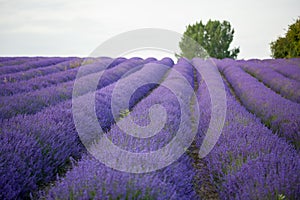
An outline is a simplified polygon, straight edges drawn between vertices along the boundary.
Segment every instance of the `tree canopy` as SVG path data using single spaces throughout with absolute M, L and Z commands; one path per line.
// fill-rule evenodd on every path
M 228 50 L 233 39 L 234 30 L 228 21 L 224 21 L 221 23 L 220 21 L 216 21 L 208 20 L 207 24 L 203 24 L 202 21 L 196 23 L 192 25 L 188 25 L 179 44 L 179 46 L 182 52 L 179 56 L 184 57 L 190 59 L 194 57 L 212 57 L 220 59 L 225 58 L 236 58 L 239 52 L 239 48 L 233 48 L 232 50 Z
M 300 55 L 300 18 L 298 18 L 294 24 L 290 25 L 284 37 L 280 37 L 275 41 L 271 42 L 270 46 L 271 50 L 271 56 L 274 58 L 288 58 L 299 57 Z

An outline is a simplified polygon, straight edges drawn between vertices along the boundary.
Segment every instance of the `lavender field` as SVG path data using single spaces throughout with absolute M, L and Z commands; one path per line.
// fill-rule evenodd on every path
M 203 60 L 198 58 L 187 60 L 182 58 L 175 62 L 169 58 L 158 60 L 154 58 L 117 58 L 101 57 L 97 58 L 57 57 L 0 57 L 0 199 L 300 199 L 300 59 L 237 60 L 227 59 L 220 60 L 214 59 Z M 89 125 L 93 119 L 88 110 L 87 97 L 93 96 L 95 117 L 104 134 L 112 143 L 126 151 L 138 154 L 157 151 L 171 143 L 179 130 L 187 136 L 180 139 L 192 140 L 191 144 L 185 147 L 185 152 L 168 165 L 156 170 L 150 170 L 146 173 L 130 173 L 136 166 L 120 164 L 116 169 L 96 159 L 87 148 L 87 144 L 93 147 L 96 136 L 92 134 L 95 127 Z M 221 134 L 213 148 L 204 158 L 200 158 L 198 153 L 205 138 L 212 115 L 212 98 L 207 80 L 198 70 L 207 67 L 212 67 L 222 78 L 226 100 L 226 115 Z M 148 129 L 140 129 L 139 134 L 158 132 L 150 137 L 138 138 L 122 129 L 122 121 L 130 116 L 133 123 L 141 127 L 151 125 Z M 157 105 L 164 107 L 165 112 L 150 117 L 152 106 Z M 159 156 L 150 162 L 156 167 L 163 161 Z M 74 115 L 74 103 L 78 98 L 79 104 L 76 108 L 80 121 Z M 101 151 L 112 157 L 119 155 L 109 155 L 110 151 L 104 145 Z M 156 124 L 151 124 L 152 118 L 164 119 Z M 129 99 L 125 98 L 133 88 L 137 88 Z M 190 111 L 194 115 L 185 115 L 181 107 Z M 79 135 L 79 129 L 89 134 Z M 191 138 L 189 133 L 194 131 L 196 136 Z M 99 82 L 93 83 L 101 75 Z M 180 100 L 189 102 L 183 105 Z M 122 104 L 128 100 L 127 107 Z M 127 171 L 117 169 L 125 167 Z M 177 150 L 171 147 L 170 152 Z M 177 77 L 182 76 L 184 81 Z

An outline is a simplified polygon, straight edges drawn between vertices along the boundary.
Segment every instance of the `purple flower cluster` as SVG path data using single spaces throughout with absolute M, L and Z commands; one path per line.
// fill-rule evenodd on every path
M 176 199 L 177 195 L 174 189 L 173 183 L 165 181 L 155 173 L 138 175 L 138 174 L 123 173 L 107 167 L 105 165 L 93 158 L 85 157 L 70 171 L 66 175 L 66 177 L 61 179 L 56 185 L 49 190 L 48 194 L 40 194 L 47 199 Z
M 298 148 L 300 147 L 300 104 L 296 103 L 284 98 L 273 91 L 255 78 L 245 72 L 240 68 L 240 64 L 228 59 L 228 60 L 219 61 L 217 65 L 219 69 L 224 75 L 226 79 L 230 84 L 234 91 L 237 96 L 241 101 L 246 108 L 262 119 L 266 126 L 270 127 L 273 131 L 284 137 Z
M 192 189 L 192 181 L 193 173 L 192 173 L 190 164 L 191 160 L 188 156 L 184 155 L 176 162 L 164 169 L 149 173 L 141 174 L 125 173 L 109 168 L 99 161 L 89 157 L 85 157 L 71 170 L 67 172 L 66 177 L 62 178 L 45 194 L 45 192 L 40 194 L 47 199 L 127 199 L 181 199 L 185 200 L 192 199 L 198 199 L 195 193 Z
M 118 65 L 127 60 L 128 59 L 121 57 L 117 57 L 119 58 L 116 58 L 111 62 L 107 68 L 108 69 L 112 68 Z
M 294 64 L 299 67 L 300 67 L 300 59 L 298 58 L 291 58 L 287 60 L 288 62 L 289 63 Z
M 271 68 L 265 65 L 270 63 L 260 63 L 249 61 L 242 64 L 241 63 L 241 68 L 256 78 L 270 88 L 284 97 L 298 103 L 300 103 L 300 82 L 293 79 L 288 78 L 281 74 L 275 71 Z M 281 66 L 280 69 L 292 69 L 288 66 Z M 298 72 L 300 75 L 300 70 L 299 68 Z
M 1 67 L 0 70 L 0 75 L 8 74 L 13 73 L 19 72 L 21 71 L 25 71 L 30 69 L 42 67 L 46 67 L 50 65 L 54 65 L 56 64 L 67 60 L 71 58 L 55 58 L 51 57 L 53 58 L 47 58 L 35 61 L 26 62 L 22 64 L 18 65 L 6 66 Z
M 38 57 L 16 57 L 18 58 L 12 57 L 1 57 L 0 60 L 0 67 L 5 66 L 15 65 L 19 65 L 24 63 L 27 62 L 32 61 L 36 60 L 35 61 L 43 59 L 44 58 Z
M 278 199 L 280 194 L 289 199 L 297 199 L 300 189 L 300 177 L 299 173 L 300 167 L 300 159 L 299 155 L 295 149 L 283 139 L 274 134 L 261 123 L 259 119 L 249 112 L 235 99 L 226 83 L 224 83 L 227 95 L 227 114 L 226 119 L 221 136 L 211 152 L 204 159 L 207 164 L 208 171 L 210 175 L 210 180 L 217 188 L 221 199 Z M 206 84 L 203 82 L 199 87 L 199 91 L 198 99 L 200 108 L 200 118 L 199 131 L 196 141 L 199 147 L 200 146 L 207 130 L 211 115 L 211 101 Z M 237 76 L 244 77 L 243 73 L 236 74 Z M 235 73 L 239 68 L 235 67 Z M 197 61 L 192 64 L 198 65 Z M 244 81 L 243 84 L 250 84 Z M 225 69 L 224 74 L 228 73 Z
M 271 59 L 261 60 L 260 62 L 263 66 L 272 68 L 273 69 L 279 73 L 283 74 L 282 75 L 295 80 L 300 81 L 300 75 L 299 60 L 295 59 L 294 61 L 294 63 L 292 59 L 275 59 L 277 60 Z
M 51 109 L 31 116 L 18 116 L 9 120 L 5 120 L 1 122 L 1 128 L 0 132 L 1 138 L 1 145 L 0 150 L 1 154 L 0 189 L 0 199 L 24 199 L 31 193 L 44 184 L 54 180 L 56 174 L 61 173 L 65 170 L 64 166 L 70 162 L 70 157 L 78 159 L 84 150 L 77 136 L 75 127 L 72 122 L 72 113 L 65 109 L 55 110 Z M 58 114 L 54 117 L 52 114 Z
M 1 57 L 0 59 L 0 63 L 3 63 L 8 62 L 12 60 L 16 60 L 19 58 L 9 57 Z M 21 59 L 24 57 L 20 57 Z

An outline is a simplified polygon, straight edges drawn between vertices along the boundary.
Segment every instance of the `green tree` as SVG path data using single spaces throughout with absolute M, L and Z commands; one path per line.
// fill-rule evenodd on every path
M 280 37 L 275 41 L 271 42 L 270 46 L 271 50 L 271 56 L 274 58 L 288 58 L 299 57 L 300 55 L 300 18 L 298 18 L 294 24 L 290 25 L 289 26 L 288 30 L 284 37 Z
M 212 57 L 220 59 L 225 58 L 236 58 L 239 52 L 239 48 L 235 48 L 231 50 L 229 50 L 230 45 L 233 39 L 234 31 L 231 27 L 230 23 L 227 21 L 219 22 L 221 21 L 216 21 L 208 20 L 207 24 L 203 24 L 202 21 L 198 22 L 192 25 L 188 25 L 179 44 L 181 51 L 180 57 L 185 57 L 189 59 L 196 57 Z

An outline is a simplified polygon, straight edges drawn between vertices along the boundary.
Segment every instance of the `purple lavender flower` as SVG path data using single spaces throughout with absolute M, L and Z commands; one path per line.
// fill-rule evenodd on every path
M 294 59 L 275 59 L 277 60 L 272 59 L 262 60 L 262 63 L 263 65 L 271 68 L 278 72 L 287 77 L 295 80 L 300 81 L 300 74 L 299 59 L 298 62 L 294 62 L 292 60 Z

